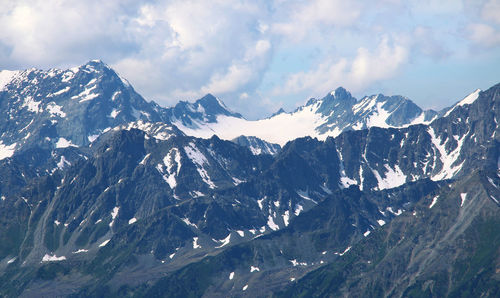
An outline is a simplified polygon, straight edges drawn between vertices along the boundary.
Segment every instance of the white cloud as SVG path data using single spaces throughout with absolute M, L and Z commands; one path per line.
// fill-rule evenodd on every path
M 58 1 L 54 0 L 12 1 L 2 1 L 2 8 L 0 12 L 0 43 L 5 45 L 8 62 L 1 61 L 6 64 L 30 64 L 34 66 L 49 66 L 73 63 L 81 60 L 85 61 L 89 58 L 103 58 L 122 55 L 134 50 L 128 45 L 132 42 L 128 38 L 126 21 L 119 17 L 123 12 L 119 1 Z
M 271 46 L 270 42 L 267 40 L 258 40 L 253 48 L 248 49 L 243 60 L 237 61 L 230 65 L 226 71 L 222 74 L 218 73 L 212 76 L 209 83 L 201 88 L 202 93 L 209 93 L 222 94 L 236 91 L 241 87 L 257 79 L 256 77 L 261 73 L 261 68 L 266 67 L 267 65 L 267 59 Z
M 91 59 L 97 58 L 107 62 L 131 82 L 137 90 L 147 98 L 158 100 L 164 104 L 173 104 L 179 99 L 174 96 L 185 95 L 194 96 L 208 90 L 220 92 L 241 92 L 246 90 L 235 90 L 240 86 L 252 86 L 252 80 L 258 82 L 269 60 L 271 41 L 264 38 L 266 27 L 265 22 L 259 20 L 267 18 L 264 2 L 216 0 L 209 3 L 201 0 L 180 0 L 148 2 L 109 0 L 103 2 L 98 0 L 78 1 L 39 0 L 23 1 L 11 0 L 1 4 L 0 14 L 0 68 L 53 67 L 63 67 L 81 64 Z
M 343 58 L 335 60 L 328 59 L 318 64 L 316 68 L 307 72 L 300 72 L 290 75 L 283 86 L 274 90 L 275 94 L 288 94 L 309 91 L 315 94 L 323 94 L 339 86 L 343 86 L 353 91 L 359 91 L 365 89 L 375 82 L 393 77 L 408 60 L 408 50 L 405 46 L 398 44 L 391 45 L 388 38 L 384 37 L 380 42 L 377 48 L 373 51 L 363 47 L 358 48 L 356 56 L 353 59 Z
M 220 96 L 226 93 L 238 94 L 245 91 L 239 89 L 251 86 L 260 79 L 269 59 L 268 54 L 271 44 L 269 40 L 262 39 L 263 34 L 258 29 L 263 26 L 258 21 L 260 17 L 265 17 L 265 11 L 259 10 L 257 3 L 250 1 L 212 1 L 209 6 L 205 1 L 197 0 L 173 1 L 142 6 L 136 21 L 140 30 L 145 31 L 151 36 L 144 40 L 144 44 L 136 55 L 115 63 L 116 68 L 132 81 L 137 88 L 148 97 L 158 100 L 164 104 L 173 104 L 179 99 L 193 99 L 206 93 L 211 92 Z M 143 64 L 147 66 L 137 68 L 132 65 Z M 139 72 L 135 69 L 144 69 Z
M 293 1 L 291 5 L 280 7 L 285 12 L 284 20 L 275 22 L 271 28 L 272 32 L 276 34 L 282 35 L 293 41 L 297 42 L 311 35 L 316 34 L 336 26 L 350 26 L 356 23 L 361 13 L 362 6 L 359 3 L 354 1 L 332 0 L 314 0 L 312 1 Z
M 413 13 L 418 14 L 430 14 L 434 15 L 441 14 L 457 14 L 463 11 L 464 7 L 463 5 L 463 1 L 459 0 L 412 0 L 408 2 Z
M 147 99 L 157 101 L 163 105 L 175 104 L 179 99 L 193 100 L 209 92 L 219 96 L 231 107 L 246 110 L 257 107 L 267 110 L 276 108 L 269 102 L 281 100 L 289 107 L 302 100 L 305 92 L 315 96 L 339 85 L 359 91 L 381 81 L 395 76 L 410 58 L 415 65 L 430 57 L 442 63 L 459 52 L 465 59 L 474 53 L 466 50 L 481 44 L 483 53 L 492 53 L 500 43 L 499 31 L 500 17 L 499 0 L 442 0 L 406 1 L 394 0 L 370 1 L 320 0 L 215 0 L 209 2 L 202 0 L 3 0 L 0 6 L 0 69 L 40 68 L 76 66 L 92 59 L 102 59 L 130 81 L 136 90 Z M 381 39 L 380 36 L 390 36 L 393 40 Z M 286 94 L 278 98 L 272 94 Z
M 488 0 L 484 5 L 481 14 L 481 16 L 484 20 L 494 22 L 498 24 L 500 24 L 500 0 Z
M 468 37 L 474 42 L 481 45 L 488 47 L 494 47 L 500 45 L 500 32 L 493 27 L 489 25 L 480 23 L 474 23 L 476 24 L 471 24 L 467 27 L 468 31 Z
M 437 59 L 441 59 L 446 57 L 450 55 L 450 50 L 446 49 L 444 43 L 436 39 L 434 31 L 430 27 L 424 26 L 417 26 L 412 34 L 412 38 L 411 42 L 413 46 L 416 55 L 421 54 Z

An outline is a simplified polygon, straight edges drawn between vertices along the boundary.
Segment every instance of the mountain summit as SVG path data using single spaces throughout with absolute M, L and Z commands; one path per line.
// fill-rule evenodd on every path
M 177 104 L 173 107 L 164 109 L 164 115 L 167 121 L 182 127 L 187 127 L 193 129 L 200 128 L 205 123 L 217 123 L 217 116 L 224 116 L 242 119 L 243 118 L 240 114 L 229 111 L 223 102 L 211 94 L 208 94 L 193 103 L 182 101 Z

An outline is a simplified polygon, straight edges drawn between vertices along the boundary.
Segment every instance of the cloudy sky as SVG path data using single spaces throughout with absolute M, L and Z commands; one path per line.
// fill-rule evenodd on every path
M 283 106 L 288 112 L 311 97 L 320 97 L 342 85 L 357 97 L 377 93 L 406 95 L 422 107 L 439 109 L 452 104 L 477 88 L 484 89 L 500 82 L 500 0 L 386 0 L 372 1 L 320 0 L 176 0 L 170 1 L 106 0 L 2 0 L 0 11 L 0 69 L 49 68 L 53 67 L 64 68 L 82 64 L 92 59 L 101 59 L 129 80 L 137 91 L 148 100 L 155 100 L 165 107 L 182 100 L 192 101 L 209 92 L 218 96 L 231 108 L 251 119 L 266 116 Z

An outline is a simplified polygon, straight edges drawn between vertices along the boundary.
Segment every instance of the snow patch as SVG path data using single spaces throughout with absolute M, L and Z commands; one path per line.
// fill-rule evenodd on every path
M 193 249 L 201 248 L 201 245 L 198 244 L 198 239 L 200 238 L 196 237 L 193 237 Z
M 491 185 L 492 185 L 496 188 L 498 188 L 498 187 L 494 182 L 492 178 L 488 177 L 487 178 L 487 179 Z
M 62 137 L 60 138 L 59 138 L 56 144 L 56 148 L 60 148 L 75 147 L 79 147 L 75 145 L 71 142 L 72 141 L 66 139 Z
M 394 215 L 397 216 L 401 215 L 403 211 L 400 209 L 397 210 L 397 212 L 392 209 L 392 207 L 387 207 L 386 210 L 387 210 Z
M 163 175 L 164 180 L 168 183 L 171 189 L 174 189 L 177 185 L 176 177 L 179 174 L 181 166 L 181 156 L 177 148 L 172 148 L 166 156 L 164 157 L 163 162 L 166 167 L 167 175 Z
M 65 166 L 70 166 L 71 164 L 70 162 L 66 160 L 65 156 L 61 156 L 60 160 L 57 164 L 57 167 L 62 170 Z
M 137 220 L 134 216 L 134 218 L 129 219 L 128 223 L 129 225 L 134 223 L 138 221 Z
M 197 225 L 191 222 L 190 222 L 189 218 L 182 218 L 182 220 L 185 224 L 186 222 L 186 225 L 194 227 L 197 229 L 198 229 Z
M 15 148 L 17 144 L 18 143 L 14 143 L 9 145 L 4 145 L 2 140 L 1 142 L 0 140 L 0 160 L 11 157 L 15 152 Z
M 43 111 L 44 110 L 40 107 L 39 106 L 41 103 L 41 101 L 35 101 L 32 96 L 27 96 L 25 99 L 23 104 L 22 107 L 26 107 L 30 112 L 39 113 Z
M 288 226 L 289 224 L 289 211 L 287 210 L 288 211 L 284 211 L 286 212 L 282 215 L 285 226 Z
M 196 146 L 193 142 L 190 142 L 189 145 L 184 147 L 184 150 L 190 159 L 196 166 L 198 172 L 203 181 L 212 189 L 216 188 L 216 186 L 212 181 L 205 168 L 204 169 L 204 165 L 209 164 L 207 159 L 206 158 Z
M 445 148 L 446 142 L 443 142 L 437 137 L 433 128 L 429 126 L 428 132 L 431 137 L 432 143 L 439 153 L 442 164 L 442 168 L 440 172 L 432 176 L 431 179 L 435 181 L 447 179 L 451 178 L 462 168 L 463 162 L 461 164 L 453 166 L 453 165 L 459 157 L 462 145 L 465 139 L 465 134 L 461 139 L 457 139 L 458 144 L 454 150 L 449 153 L 447 153 Z
M 246 181 L 242 180 L 241 180 L 237 178 L 233 177 L 232 176 L 233 184 L 236 186 Z
M 84 249 L 80 249 L 71 253 L 76 254 L 88 252 L 88 250 Z
M 0 91 L 2 91 L 6 89 L 6 87 L 14 78 L 20 74 L 20 71 L 13 71 L 7 70 L 3 70 L 1 71 L 0 72 Z
M 250 270 L 251 273 L 255 271 L 259 272 L 261 270 L 257 267 L 252 266 L 251 265 Z
M 316 204 L 318 204 L 315 200 L 309 197 L 309 192 L 307 191 L 303 191 L 299 190 L 295 192 L 301 197 L 306 200 L 311 201 Z
M 258 205 L 261 211 L 262 209 L 263 211 L 263 206 L 262 202 L 267 198 L 265 197 L 259 200 L 257 200 Z
M 112 219 L 112 220 L 109 225 L 111 227 L 113 226 L 115 219 L 117 216 L 119 212 L 120 207 L 114 207 L 111 213 Z
M 435 196 L 432 200 L 431 204 L 429 205 L 429 209 L 433 208 L 433 207 L 437 202 L 439 196 Z
M 340 256 L 346 255 L 345 254 L 349 251 L 351 251 L 349 250 L 353 247 L 350 246 L 348 247 L 341 253 L 334 253 L 336 254 Z
M 460 194 L 461 198 L 461 202 L 460 207 L 461 207 L 463 206 L 467 196 L 467 193 L 462 193 Z
M 66 257 L 64 256 L 56 257 L 58 256 L 54 255 L 45 254 L 43 258 L 42 257 L 42 262 L 53 262 L 66 260 Z
M 341 184 L 343 188 L 348 188 L 352 185 L 357 185 L 357 181 L 348 177 L 344 175 L 345 176 L 341 176 L 340 179 Z
M 231 232 L 227 237 L 221 240 L 217 240 L 217 242 L 221 243 L 221 245 L 214 248 L 220 248 L 225 246 L 229 244 L 230 242 Z
M 47 97 L 51 97 L 60 95 L 65 93 L 70 90 L 70 87 L 68 86 L 58 91 L 48 95 Z
M 52 116 L 58 116 L 63 118 L 66 117 L 66 113 L 62 111 L 62 107 L 58 105 L 53 102 L 52 102 L 47 105 L 47 110 L 51 115 Z
M 100 136 L 97 134 L 93 134 L 95 135 L 90 135 L 87 137 L 88 141 L 92 143 L 93 142 Z
M 89 101 L 99 96 L 99 94 L 91 93 L 93 90 L 97 88 L 97 85 L 92 86 L 94 87 L 84 89 L 80 94 L 76 95 L 71 97 L 71 99 L 79 99 L 80 97 L 79 103 L 83 103 L 84 102 Z
M 279 226 L 276 224 L 275 224 L 273 219 L 271 215 L 269 215 L 268 218 L 267 224 L 269 227 L 270 228 L 275 231 L 278 230 L 279 230 Z
M 118 109 L 113 109 L 110 114 L 109 117 L 113 118 L 114 120 L 117 116 L 121 111 L 117 110 Z
M 110 241 L 110 239 L 108 239 L 104 241 L 99 245 L 99 247 L 103 247 L 107 245 Z
M 143 159 L 138 163 L 141 165 L 145 165 L 147 160 L 150 156 L 151 154 L 149 153 L 145 155 Z
M 296 205 L 296 208 L 294 212 L 295 216 L 299 216 L 302 211 L 303 211 L 303 207 L 300 205 Z
M 370 117 L 366 120 L 366 123 L 367 127 L 377 127 L 386 128 L 390 126 L 386 123 L 387 119 L 391 114 L 389 112 L 382 108 L 382 106 L 386 103 L 384 102 L 380 102 L 376 104 L 376 108 L 375 109 L 372 113 Z
M 378 189 L 381 190 L 393 188 L 403 185 L 406 181 L 406 176 L 399 167 L 398 165 L 395 165 L 394 169 L 390 168 L 386 163 L 385 167 L 387 171 L 385 174 L 385 178 L 381 178 L 380 173 L 379 175 L 378 171 L 372 170 L 372 171 L 376 178 L 378 182 Z
M 231 272 L 229 275 L 229 280 L 232 280 L 234 277 L 234 272 Z

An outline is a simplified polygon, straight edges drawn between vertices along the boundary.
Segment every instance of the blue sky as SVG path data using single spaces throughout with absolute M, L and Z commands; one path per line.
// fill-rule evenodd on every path
M 500 82 L 500 0 L 440 0 L 405 1 L 393 0 L 366 1 L 324 0 L 221 0 L 205 1 L 199 0 L 165 1 L 99 0 L 77 1 L 51 0 L 3 0 L 0 14 L 0 69 L 49 68 L 53 67 L 64 68 L 82 64 L 91 59 L 101 59 L 130 81 L 136 90 L 148 100 L 154 100 L 166 107 L 182 100 L 192 101 L 209 92 L 219 97 L 231 108 L 251 119 L 264 117 L 282 107 L 289 111 L 304 103 L 311 97 L 320 97 L 339 86 L 345 87 L 356 97 L 377 93 L 405 95 L 424 108 L 440 109 L 452 104 L 477 88 L 485 89 Z

